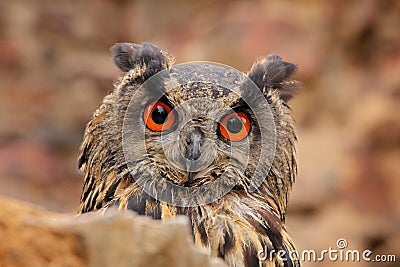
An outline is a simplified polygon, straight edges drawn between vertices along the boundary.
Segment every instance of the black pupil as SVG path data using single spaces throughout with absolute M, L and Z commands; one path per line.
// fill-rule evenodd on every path
M 242 129 L 243 125 L 241 119 L 237 117 L 232 117 L 234 118 L 229 119 L 227 123 L 227 127 L 228 131 L 235 134 L 235 133 L 239 133 Z
M 152 120 L 157 124 L 163 124 L 167 118 L 168 117 L 168 113 L 162 106 L 158 105 L 157 105 L 155 109 L 153 111 L 151 117 L 152 115 Z

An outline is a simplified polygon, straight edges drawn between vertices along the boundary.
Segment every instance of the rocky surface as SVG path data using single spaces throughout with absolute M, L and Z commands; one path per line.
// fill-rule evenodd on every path
M 139 216 L 132 212 L 119 212 L 112 210 L 104 214 L 97 213 L 89 214 L 76 218 L 66 215 L 51 213 L 31 204 L 4 198 L 0 198 L 0 266 L 31 267 L 51 266 L 64 267 L 86 266 L 101 267 L 115 266 L 138 267 L 156 266 L 165 267 L 225 267 L 222 260 L 209 257 L 204 253 L 195 248 L 190 232 L 188 221 L 184 216 L 163 222 L 151 220 L 150 218 Z

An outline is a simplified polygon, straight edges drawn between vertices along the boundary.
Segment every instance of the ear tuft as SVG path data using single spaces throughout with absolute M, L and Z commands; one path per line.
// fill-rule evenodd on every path
M 162 70 L 170 67 L 173 63 L 173 58 L 163 51 L 158 47 L 150 43 L 137 44 L 131 43 L 115 43 L 110 49 L 113 56 L 114 62 L 118 68 L 125 72 L 138 68 L 143 70 L 143 75 L 147 78 Z
M 276 55 L 270 55 L 265 58 L 263 58 L 255 62 L 252 67 L 248 74 L 249 78 L 265 93 L 271 90 L 278 90 L 281 99 L 287 102 L 292 98 L 298 93 L 302 86 L 301 82 L 295 81 L 286 81 L 287 77 L 288 78 L 296 71 L 297 67 L 295 64 L 288 62 L 282 60 L 282 58 Z

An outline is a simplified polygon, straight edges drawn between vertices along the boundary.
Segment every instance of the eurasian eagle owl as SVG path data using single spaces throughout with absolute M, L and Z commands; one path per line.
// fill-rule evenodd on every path
M 85 175 L 79 213 L 106 209 L 114 206 L 120 209 L 130 209 L 140 214 L 163 220 L 179 215 L 187 215 L 190 220 L 195 244 L 212 255 L 223 258 L 229 266 L 300 266 L 299 261 L 293 252 L 295 248 L 284 224 L 288 197 L 297 172 L 294 123 L 287 102 L 300 90 L 300 82 L 286 79 L 295 72 L 296 66 L 275 55 L 270 55 L 255 62 L 247 75 L 226 66 L 203 62 L 173 65 L 173 58 L 157 47 L 148 43 L 141 44 L 119 43 L 111 48 L 115 63 L 124 73 L 111 93 L 105 97 L 101 106 L 96 110 L 86 128 L 83 142 L 80 148 L 79 167 Z

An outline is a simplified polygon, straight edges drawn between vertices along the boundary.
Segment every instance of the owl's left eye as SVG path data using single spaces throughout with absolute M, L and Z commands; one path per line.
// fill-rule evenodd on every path
M 146 125 L 150 130 L 155 131 L 162 131 L 167 130 L 171 128 L 175 121 L 175 117 L 174 113 L 169 105 L 161 101 L 154 101 L 148 105 L 145 109 L 143 114 Z
M 244 113 L 242 112 L 235 112 L 237 113 L 232 113 L 225 116 L 222 120 L 219 126 L 219 131 L 222 136 L 227 139 L 233 141 L 238 141 L 242 140 L 247 137 L 250 131 L 250 120 L 248 116 Z

